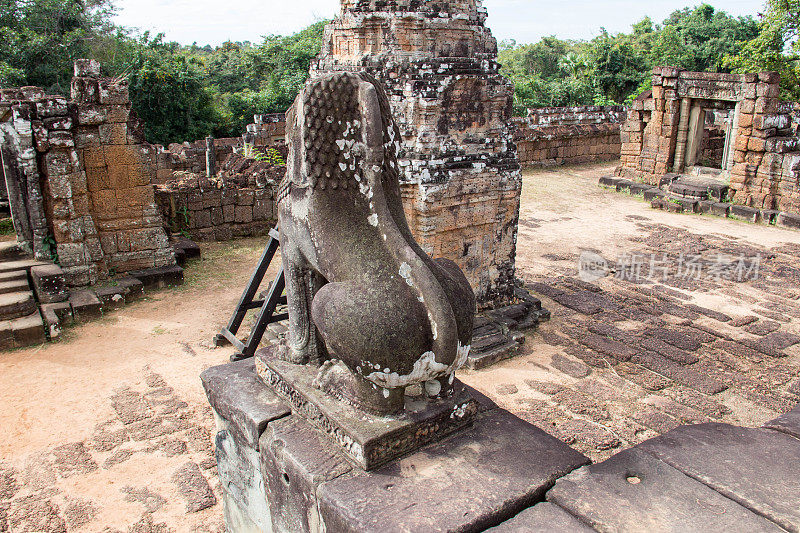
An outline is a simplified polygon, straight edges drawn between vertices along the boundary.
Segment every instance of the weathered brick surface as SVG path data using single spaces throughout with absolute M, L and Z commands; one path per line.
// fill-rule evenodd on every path
M 50 230 L 67 283 L 74 286 L 93 283 L 113 272 L 172 265 L 175 260 L 157 211 L 151 179 L 155 174 L 156 148 L 142 141 L 137 120 L 131 116 L 128 89 L 125 81 L 100 77 L 97 62 L 82 60 L 76 63 L 71 99 L 43 95 L 41 91 L 4 91 L 0 107 L 6 103 L 6 98 L 14 100 L 24 98 L 25 118 L 11 120 L 17 136 L 30 138 L 32 131 L 36 151 L 31 164 L 32 171 L 41 175 L 42 189 L 38 196 L 29 192 L 25 211 L 36 211 L 37 202 L 41 203 L 42 217 L 47 223 L 39 232 Z M 34 242 L 44 242 L 47 233 L 34 236 Z M 47 259 L 44 250 L 36 255 Z
M 768 249 L 725 235 L 691 231 L 637 219 L 636 236 L 619 244 L 631 253 L 667 258 L 675 266 L 681 253 L 699 253 L 712 264 L 717 255 L 763 257 L 758 279 L 733 280 L 706 274 L 696 279 L 683 279 L 671 268 L 668 276 L 649 279 L 648 265 L 638 282 L 624 278 L 620 264 L 609 263 L 612 273 L 589 284 L 575 277 L 578 256 L 558 253 L 545 254 L 537 264 L 538 276 L 525 271 L 527 288 L 542 296 L 552 312 L 552 320 L 527 337 L 526 346 L 530 353 L 519 356 L 514 365 L 467 375 L 462 379 L 480 388 L 483 382 L 492 384 L 484 390 L 501 406 L 534 423 L 597 460 L 683 424 L 719 421 L 741 425 L 758 425 L 792 409 L 800 399 L 800 371 L 796 363 L 800 348 L 800 333 L 794 315 L 799 314 L 798 244 L 784 244 Z M 773 312 L 788 318 L 785 322 L 772 319 Z M 541 173 L 541 180 L 550 180 L 553 173 Z M 552 210 L 541 216 L 554 216 Z
M 625 108 L 616 106 L 603 107 L 597 106 L 529 109 L 527 117 L 512 120 L 515 127 L 514 137 L 521 165 L 525 167 L 535 167 L 614 160 L 619 159 L 621 147 L 620 125 L 625 119 Z
M 210 179 L 195 175 L 170 180 L 156 187 L 156 201 L 168 230 L 175 233 L 186 232 L 195 240 L 228 240 L 235 237 L 265 235 L 277 222 L 275 207 L 275 193 L 277 186 L 285 171 L 285 167 L 272 165 L 266 162 L 244 157 L 238 154 L 231 154 L 224 162 L 216 178 Z

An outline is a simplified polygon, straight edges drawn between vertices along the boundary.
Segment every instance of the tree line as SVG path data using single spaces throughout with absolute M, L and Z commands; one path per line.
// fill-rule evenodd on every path
M 144 120 L 148 142 L 165 144 L 210 136 L 227 137 L 240 135 L 255 114 L 285 111 L 305 82 L 312 59 L 320 52 L 325 21 L 320 21 L 290 36 L 268 35 L 260 43 L 227 42 L 219 46 L 182 45 L 166 41 L 163 35 L 141 34 L 113 23 L 114 0 L 0 0 L 0 87 L 35 85 L 55 94 L 68 94 L 75 58 L 99 59 L 107 76 L 128 78 L 134 110 Z M 730 72 L 777 70 L 782 74 L 782 97 L 800 102 L 800 0 L 768 0 L 763 13 L 736 18 L 707 4 L 679 10 L 658 25 L 648 18 L 633 25 L 629 33 L 611 34 L 603 29 L 592 41 L 578 41 L 546 37 L 534 44 L 500 43 L 499 57 L 503 71 L 515 85 L 515 110 L 522 115 L 528 107 L 626 103 L 649 87 L 652 66 L 669 65 L 695 71 Z

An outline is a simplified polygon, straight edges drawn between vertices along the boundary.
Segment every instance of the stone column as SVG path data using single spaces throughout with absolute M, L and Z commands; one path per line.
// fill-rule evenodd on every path
M 690 167 L 695 165 L 698 159 L 698 155 L 702 142 L 704 130 L 706 112 L 698 103 L 691 108 L 685 155 L 685 166 Z
M 209 179 L 216 175 L 216 162 L 215 143 L 215 139 L 210 136 L 206 138 L 206 175 Z
M 682 98 L 681 103 L 679 125 L 673 171 L 680 174 L 684 168 L 689 129 L 689 123 L 691 107 L 691 98 Z

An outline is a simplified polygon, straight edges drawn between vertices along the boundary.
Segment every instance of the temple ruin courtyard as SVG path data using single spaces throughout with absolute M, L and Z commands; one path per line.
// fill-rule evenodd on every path
M 679 214 L 652 209 L 647 201 L 598 187 L 598 178 L 613 174 L 614 163 L 605 163 L 524 172 L 517 261 L 518 275 L 552 313 L 552 319 L 527 333 L 522 355 L 480 371 L 464 371 L 458 376 L 506 409 L 563 440 L 596 462 L 683 424 L 716 421 L 756 428 L 788 411 L 800 400 L 800 258 L 797 231 L 695 214 Z M 213 451 L 214 419 L 197 375 L 204 369 L 227 362 L 233 348 L 212 348 L 210 340 L 227 319 L 263 248 L 264 238 L 203 244 L 203 259 L 187 264 L 184 286 L 148 293 L 148 297 L 89 323 L 66 330 L 58 342 L 12 351 L 0 357 L 0 388 L 5 391 L 0 425 L 6 429 L 0 439 L 0 525 L 23 531 L 224 531 L 220 488 Z M 700 254 L 707 269 L 700 277 L 642 273 L 640 283 L 612 274 L 589 284 L 579 280 L 578 266 L 582 251 L 597 254 L 612 264 L 635 253 L 676 262 Z M 742 283 L 727 279 L 733 274 L 715 269 L 717 255 L 760 260 L 758 276 L 751 269 Z

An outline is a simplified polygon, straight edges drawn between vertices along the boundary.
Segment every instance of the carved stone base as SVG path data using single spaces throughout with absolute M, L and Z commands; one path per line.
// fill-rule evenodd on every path
M 447 398 L 434 400 L 423 398 L 406 397 L 406 412 L 399 416 L 384 417 L 369 414 L 343 402 L 316 388 L 313 383 L 318 371 L 316 367 L 292 364 L 281 360 L 274 356 L 275 347 L 269 347 L 259 351 L 254 359 L 258 376 L 292 407 L 292 412 L 322 431 L 357 465 L 366 470 L 372 470 L 471 424 L 478 410 L 478 404 L 461 382 L 455 380 L 453 394 Z

